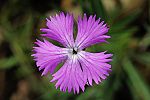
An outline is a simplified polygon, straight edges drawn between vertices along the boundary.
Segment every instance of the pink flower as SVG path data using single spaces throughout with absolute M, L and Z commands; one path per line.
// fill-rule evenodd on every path
M 96 15 L 95 17 L 91 15 L 88 19 L 85 13 L 83 18 L 79 17 L 78 19 L 77 26 L 78 30 L 76 38 L 74 42 L 73 32 L 73 28 L 74 20 L 72 15 L 68 14 L 65 15 L 63 12 L 59 14 L 48 19 L 47 20 L 47 24 L 46 24 L 48 28 L 42 28 L 41 31 L 46 33 L 41 35 L 51 39 L 57 41 L 62 44 L 64 48 L 56 46 L 48 41 L 44 39 L 44 41 L 36 40 L 38 41 L 34 43 L 38 45 L 35 47 L 33 47 L 35 53 L 31 56 L 34 56 L 34 60 L 36 61 L 36 65 L 38 66 L 39 70 L 43 70 L 42 75 L 46 75 L 49 71 L 52 74 L 53 78 L 51 81 L 52 82 L 56 81 L 56 88 L 60 87 L 60 91 L 64 91 L 68 90 L 68 92 L 74 91 L 74 93 L 79 93 L 79 89 L 85 90 L 85 85 L 91 85 L 92 87 L 93 81 L 97 84 L 99 84 L 103 80 L 109 75 L 108 71 L 111 71 L 111 65 L 107 63 L 109 62 L 113 59 L 109 58 L 113 55 L 111 54 L 105 54 L 106 52 L 95 53 L 91 53 L 84 50 L 86 48 L 90 46 L 98 43 L 107 42 L 106 39 L 111 37 L 105 34 L 109 31 L 109 29 L 104 22 L 99 20 L 101 19 L 95 20 Z M 64 62 L 63 66 L 55 73 L 53 74 L 54 71 L 57 66 L 60 62 Z

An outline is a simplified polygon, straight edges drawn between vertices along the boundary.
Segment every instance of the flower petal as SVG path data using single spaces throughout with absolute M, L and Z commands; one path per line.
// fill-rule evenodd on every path
M 75 43 L 78 48 L 83 49 L 92 45 L 95 44 L 103 42 L 106 42 L 105 38 L 106 39 L 111 37 L 107 35 L 104 35 L 107 33 L 109 29 L 106 25 L 105 23 L 104 25 L 104 21 L 100 22 L 100 19 L 96 20 L 95 19 L 96 16 L 90 16 L 87 20 L 87 17 L 85 13 L 83 18 L 82 20 L 80 16 L 78 19 L 78 31 Z
M 43 41 L 45 42 L 43 42 L 39 40 L 36 40 L 38 41 L 34 43 L 38 45 L 37 47 L 32 47 L 34 48 L 33 50 L 35 53 L 31 55 L 35 58 L 34 59 L 36 62 L 37 67 L 39 67 L 39 70 L 45 69 L 44 70 L 43 72 L 42 75 L 46 75 L 49 71 L 52 74 L 54 71 L 57 65 L 67 58 L 67 54 L 65 48 L 61 48 L 54 45 L 46 40 Z
M 68 47 L 73 47 L 74 43 L 73 34 L 73 16 L 67 13 L 66 16 L 62 11 L 59 15 L 55 14 L 57 15 L 49 18 L 51 19 L 47 19 L 47 27 L 49 28 L 42 28 L 41 30 L 42 32 L 46 32 L 46 34 L 42 34 L 42 36 L 45 36 L 49 38 L 57 41 L 61 43 L 63 46 Z
M 108 64 L 108 62 L 109 62 L 113 59 L 109 58 L 113 55 L 111 54 L 105 54 L 105 52 L 97 53 L 91 53 L 83 51 L 81 51 L 78 58 L 80 59 L 78 59 L 81 64 L 83 71 L 83 76 L 85 76 L 87 81 L 88 81 L 88 82 L 92 87 L 92 80 L 94 80 L 96 84 L 99 84 L 101 81 L 101 79 L 107 79 L 105 78 L 109 75 L 108 71 L 111 71 L 111 65 Z
M 86 82 L 83 77 L 81 68 L 76 55 L 74 55 L 69 59 L 68 57 L 68 59 L 62 67 L 54 74 L 53 75 L 53 79 L 50 81 L 53 82 L 57 80 L 56 85 L 55 85 L 57 89 L 60 85 L 60 90 L 62 91 L 66 91 L 68 88 L 68 92 L 71 92 L 73 89 L 74 93 L 79 93 L 79 88 L 83 89 L 81 90 L 84 91 Z

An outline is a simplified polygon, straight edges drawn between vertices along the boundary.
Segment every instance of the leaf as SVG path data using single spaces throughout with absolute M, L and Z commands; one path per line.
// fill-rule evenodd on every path
M 91 8 L 91 4 L 92 3 L 88 2 L 88 0 L 79 0 L 79 4 L 81 5 L 83 12 L 87 13 L 88 14 L 93 14 L 92 7 Z
M 125 71 L 128 76 L 129 80 L 129 81 L 132 83 L 128 85 L 132 85 L 134 89 L 135 93 L 136 91 L 136 97 L 137 95 L 140 99 L 141 97 L 141 100 L 150 100 L 150 93 L 149 89 L 147 85 L 136 70 L 134 66 L 131 61 L 127 58 L 126 57 L 123 61 L 123 67 Z
M 83 12 L 87 13 L 88 15 L 93 14 L 93 15 L 96 14 L 96 16 L 101 18 L 101 19 L 106 21 L 107 20 L 106 16 L 106 12 L 103 5 L 101 0 L 79 0 L 79 2 L 81 5 Z
M 92 6 L 93 13 L 94 13 L 99 17 L 100 17 L 104 20 L 108 19 L 106 17 L 106 12 L 103 5 L 101 0 L 90 0 L 90 2 Z
M 114 20 L 114 24 L 110 25 L 114 28 L 112 29 L 121 29 L 125 27 L 127 26 L 125 25 L 127 25 L 137 18 L 139 15 L 141 11 L 139 10 L 135 10 L 137 11 L 134 11 L 122 18 L 121 17 L 120 19 L 121 15 L 118 15 Z M 131 15 L 131 13 L 132 13 L 132 14 Z
M 8 69 L 14 67 L 18 62 L 15 57 L 11 56 L 13 57 L 5 58 L 1 59 L 0 62 L 0 69 Z
M 145 52 L 141 54 L 136 54 L 134 57 L 137 61 L 146 65 L 150 67 L 149 65 L 150 63 L 150 53 L 149 52 Z

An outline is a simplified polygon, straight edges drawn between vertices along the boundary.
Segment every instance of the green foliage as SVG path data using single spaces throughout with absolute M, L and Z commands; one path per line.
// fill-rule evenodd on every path
M 129 59 L 130 58 L 124 58 L 123 63 L 123 67 L 128 76 L 128 78 L 129 78 L 127 82 L 129 83 L 127 84 L 132 86 L 128 86 L 132 89 L 133 89 L 135 90 L 131 92 L 134 92 L 134 95 L 138 96 L 141 100 L 149 100 L 150 98 L 150 92 L 148 87 L 145 83 L 144 81 L 138 73 L 135 68 L 135 67 Z
M 15 58 L 16 57 L 10 57 L 8 58 L 4 58 L 0 60 L 0 66 L 1 64 L 0 69 L 7 69 L 13 67 L 17 64 L 17 62 Z

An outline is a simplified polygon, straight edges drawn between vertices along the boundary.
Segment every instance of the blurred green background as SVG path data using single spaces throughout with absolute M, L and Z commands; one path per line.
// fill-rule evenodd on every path
M 0 0 L 0 100 L 150 100 L 150 0 Z M 108 50 L 108 52 L 114 54 L 112 63 L 112 71 L 109 77 L 99 85 L 95 85 L 95 84 L 91 87 L 86 87 L 85 92 L 75 95 L 72 93 L 64 93 L 56 90 L 54 84 L 49 82 L 51 78 L 50 75 L 43 77 L 40 76 L 41 72 L 39 72 L 31 56 L 33 43 L 36 38 L 40 38 L 41 32 L 38 30 L 42 27 L 45 27 L 45 18 L 49 16 L 59 12 L 60 11 L 69 12 L 73 13 L 76 20 L 79 15 L 83 15 L 83 13 L 87 13 L 87 15 L 96 14 L 97 18 L 100 17 L 107 22 L 110 28 L 109 34 L 112 38 L 108 40 L 110 44 L 98 44 L 87 49 L 88 51 L 95 52 Z

